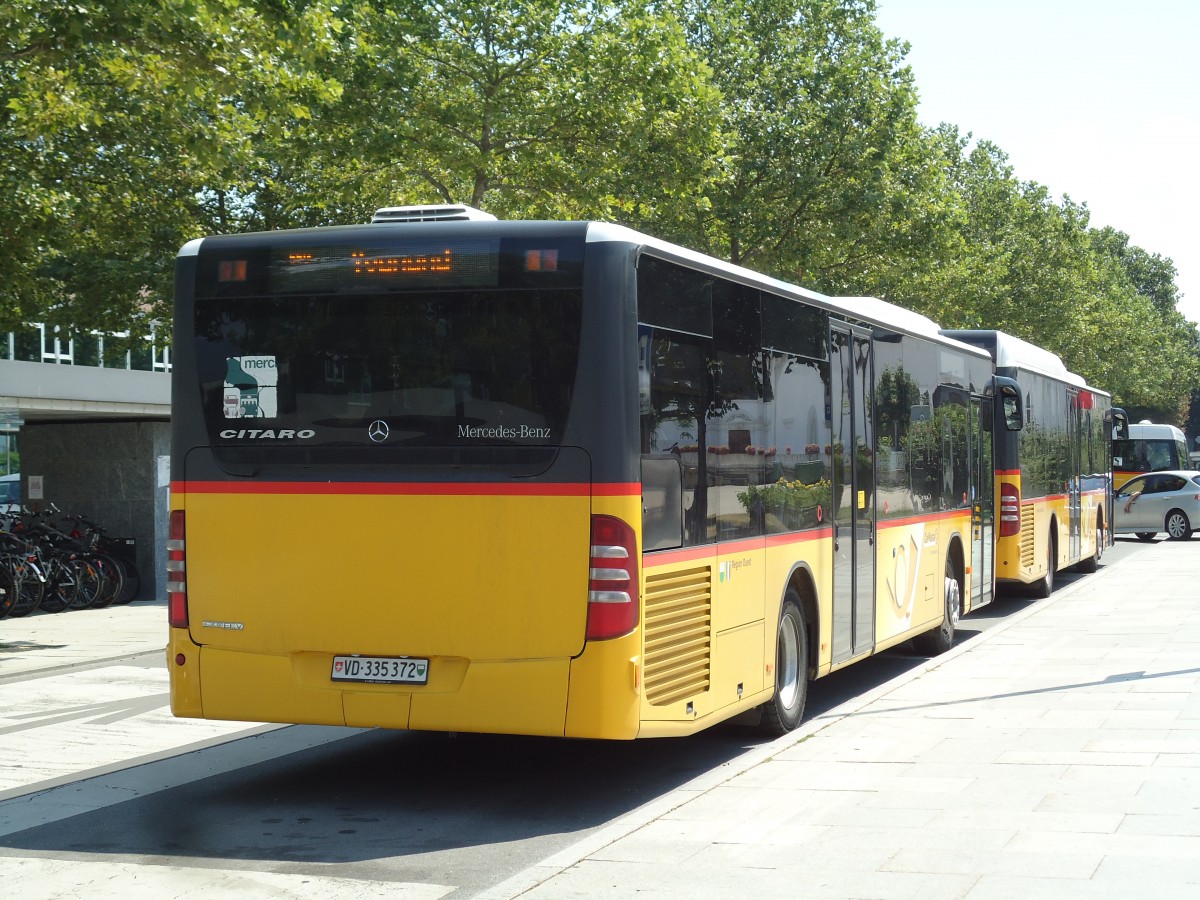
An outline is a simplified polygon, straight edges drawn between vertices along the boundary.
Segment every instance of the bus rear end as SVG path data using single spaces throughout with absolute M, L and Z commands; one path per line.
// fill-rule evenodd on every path
M 623 420 L 579 401 L 618 389 L 616 368 L 580 359 L 604 348 L 586 346 L 584 300 L 585 225 L 466 223 L 376 225 L 203 239 L 184 247 L 177 265 L 169 598 L 172 707 L 177 716 L 437 730 L 634 737 L 637 699 L 627 660 L 636 656 L 638 557 L 633 526 L 640 514 L 633 477 L 614 469 L 602 447 L 629 440 Z M 619 670 L 618 690 L 604 681 Z
M 1187 469 L 1192 467 L 1184 434 L 1175 426 L 1145 421 L 1128 424 L 1125 434 L 1113 438 L 1112 445 L 1114 489 L 1120 489 L 1127 481 L 1140 474 L 1155 471 Z

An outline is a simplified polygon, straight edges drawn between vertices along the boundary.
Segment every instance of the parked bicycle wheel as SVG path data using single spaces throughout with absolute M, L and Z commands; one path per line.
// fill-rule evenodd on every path
M 105 553 L 97 553 L 90 558 L 100 571 L 104 579 L 105 588 L 90 608 L 103 608 L 119 601 L 125 591 L 125 567 L 115 558 Z
M 66 560 L 65 564 L 71 572 L 76 588 L 67 600 L 68 608 L 78 610 L 91 608 L 104 597 L 107 587 L 104 572 L 92 557 L 77 557 Z
M 0 564 L 0 619 L 5 618 L 16 599 L 16 590 L 15 579 L 6 567 Z
M 45 590 L 45 583 L 43 573 L 25 557 L 12 556 L 7 558 L 11 562 L 7 568 L 13 578 L 15 589 L 15 600 L 9 605 L 8 615 L 15 618 L 27 615 L 40 608 Z
M 126 605 L 136 598 L 140 590 L 140 576 L 135 566 L 116 557 L 117 561 L 121 564 L 124 574 L 124 584 L 123 591 L 114 602 L 114 605 Z
M 78 586 L 74 573 L 61 554 L 51 554 L 47 562 L 47 580 L 40 608 L 49 613 L 59 613 L 69 608 L 76 597 Z
M 69 597 L 73 595 L 73 591 L 68 587 L 61 587 L 57 585 L 48 585 L 44 592 L 38 608 L 48 613 L 60 613 L 69 608 Z

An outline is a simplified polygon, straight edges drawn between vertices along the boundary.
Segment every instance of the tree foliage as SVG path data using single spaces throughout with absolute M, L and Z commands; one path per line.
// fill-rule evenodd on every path
M 8 0 L 0 5 L 6 25 L 0 47 L 0 166 L 10 202 L 3 214 L 4 253 L 0 265 L 0 320 L 10 327 L 32 319 L 87 328 L 123 330 L 165 313 L 175 249 L 198 232 L 200 194 L 213 173 L 250 166 L 266 144 L 284 135 L 288 118 L 303 114 L 304 104 L 336 94 L 337 86 L 322 74 L 319 64 L 332 22 L 307 4 L 241 3 L 231 0 Z
M 1141 416 L 1180 422 L 1200 375 L 1196 329 L 1176 309 L 1179 298 L 1172 261 L 1137 247 L 1119 230 L 1091 228 L 1086 205 L 1016 177 L 1002 149 L 945 125 L 931 131 L 916 121 L 917 90 L 902 45 L 881 35 L 868 0 L 362 0 L 0 0 L 0 181 L 7 201 L 0 211 L 0 330 L 35 321 L 135 333 L 168 311 L 174 252 L 199 234 L 364 221 L 375 207 L 400 203 L 463 201 L 505 217 L 611 219 L 830 294 L 873 294 L 923 312 L 948 327 L 997 327 L 1045 346 Z
M 1129 244 L 1129 236 L 1110 228 L 1090 229 L 1088 209 L 1066 197 L 1056 201 L 1040 183 L 1018 181 L 1003 150 L 986 141 L 973 142 L 952 126 L 943 125 L 937 133 L 950 182 L 946 200 L 956 212 L 945 219 L 950 230 L 943 243 L 954 252 L 934 256 L 892 278 L 889 299 L 919 310 L 947 327 L 1000 329 L 1050 349 L 1092 384 L 1114 393 L 1115 401 L 1157 421 L 1182 422 L 1193 387 L 1200 379 L 1196 329 L 1176 308 L 1175 270 L 1170 261 Z
M 502 3 L 446 0 L 438 4 L 382 5 L 369 25 L 383 55 L 370 70 L 368 91 L 388 108 L 406 112 L 376 123 L 359 152 L 393 174 L 400 199 L 463 202 L 506 216 L 553 217 L 587 216 L 657 221 L 680 197 L 677 187 L 698 160 L 713 151 L 718 98 L 674 18 L 645 3 L 579 3 L 572 0 L 514 0 Z
M 691 240 L 711 253 L 834 293 L 854 286 L 884 258 L 903 249 L 924 230 L 928 216 L 918 207 L 927 190 L 926 137 L 916 121 L 916 94 L 898 42 L 886 42 L 873 21 L 873 3 L 850 0 L 709 0 L 683 3 L 691 43 L 704 55 L 720 93 L 723 151 L 705 189 L 707 199 Z

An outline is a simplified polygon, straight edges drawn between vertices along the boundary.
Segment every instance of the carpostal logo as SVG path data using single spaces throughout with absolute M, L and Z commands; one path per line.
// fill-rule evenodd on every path
M 256 440 L 282 440 L 309 439 L 315 437 L 315 431 L 311 429 L 296 430 L 292 429 L 228 429 L 220 432 L 220 438 L 226 440 L 243 440 L 247 439 Z
M 718 570 L 718 577 L 720 582 L 727 582 L 732 580 L 736 571 L 744 567 L 749 567 L 753 564 L 751 558 L 746 557 L 741 559 L 724 561 L 719 563 Z

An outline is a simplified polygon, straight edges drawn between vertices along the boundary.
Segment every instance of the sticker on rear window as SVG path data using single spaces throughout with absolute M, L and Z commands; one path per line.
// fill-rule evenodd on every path
M 278 415 L 277 391 L 278 373 L 276 356 L 234 356 L 226 359 L 226 371 L 223 388 L 223 409 L 225 418 L 270 418 Z

